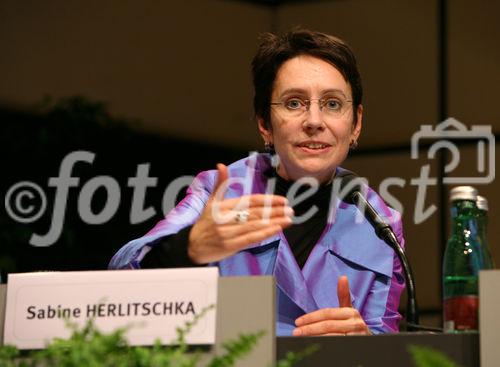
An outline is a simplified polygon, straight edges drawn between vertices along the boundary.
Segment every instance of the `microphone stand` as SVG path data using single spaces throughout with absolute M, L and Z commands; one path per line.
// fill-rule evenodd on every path
M 419 325 L 419 316 L 416 295 L 415 284 L 413 274 L 407 258 L 399 242 L 390 225 L 385 222 L 371 205 L 360 192 L 356 190 L 350 194 L 350 199 L 360 210 L 364 209 L 364 215 L 373 226 L 378 237 L 385 241 L 395 252 L 403 268 L 404 277 L 406 282 L 407 296 L 406 321 L 407 331 L 425 331 L 442 332 L 443 329 Z

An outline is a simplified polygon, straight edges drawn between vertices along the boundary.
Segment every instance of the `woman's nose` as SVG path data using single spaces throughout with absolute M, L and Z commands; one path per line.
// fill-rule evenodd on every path
M 319 129 L 324 128 L 323 115 L 320 102 L 319 101 L 313 100 L 306 112 L 304 124 L 304 128 L 308 130 L 315 130 Z

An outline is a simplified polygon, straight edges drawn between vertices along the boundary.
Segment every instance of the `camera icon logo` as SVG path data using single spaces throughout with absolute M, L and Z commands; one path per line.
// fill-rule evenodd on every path
M 411 141 L 411 159 L 418 159 L 420 147 L 419 144 L 422 140 L 436 140 L 428 149 L 427 154 L 427 159 L 434 159 L 436 154 L 439 149 L 448 149 L 451 154 L 451 161 L 443 168 L 446 175 L 450 174 L 456 169 L 460 162 L 460 150 L 453 141 L 470 139 L 477 141 L 476 148 L 477 155 L 476 166 L 478 175 L 467 177 L 449 177 L 445 176 L 443 179 L 443 184 L 468 184 L 487 184 L 492 182 L 495 178 L 495 137 L 490 126 L 484 125 L 473 125 L 471 129 L 454 118 L 449 118 L 436 126 L 428 125 L 422 125 L 420 130 L 413 134 Z

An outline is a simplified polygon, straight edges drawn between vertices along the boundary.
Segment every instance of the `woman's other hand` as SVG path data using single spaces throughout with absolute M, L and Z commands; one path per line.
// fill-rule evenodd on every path
M 296 319 L 295 323 L 297 327 L 293 332 L 293 336 L 312 336 L 335 335 L 370 335 L 369 329 L 359 313 L 356 309 L 352 307 L 350 296 L 348 280 L 347 276 L 341 276 L 338 280 L 337 292 L 339 303 L 339 308 L 324 308 L 304 315 Z
M 227 187 L 228 173 L 227 167 L 221 163 L 217 165 L 218 176 L 214 190 L 208 201 L 206 206 L 200 217 L 192 228 L 189 237 L 188 254 L 193 262 L 203 264 L 221 260 L 232 255 L 254 243 L 261 241 L 277 233 L 292 223 L 293 209 L 288 206 L 285 197 L 274 195 L 256 194 L 230 199 L 224 199 L 224 193 Z

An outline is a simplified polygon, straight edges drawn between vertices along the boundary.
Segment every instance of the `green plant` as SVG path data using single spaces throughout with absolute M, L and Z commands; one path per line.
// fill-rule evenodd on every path
M 67 339 L 55 338 L 44 350 L 34 351 L 23 354 L 16 348 L 12 346 L 0 347 L 0 367 L 34 367 L 45 366 L 72 367 L 131 367 L 195 367 L 199 365 L 201 355 L 199 351 L 191 351 L 186 342 L 186 336 L 199 319 L 206 313 L 206 309 L 181 328 L 176 329 L 177 335 L 171 346 L 163 346 L 159 340 L 151 347 L 129 347 L 124 333 L 130 328 L 120 328 L 108 334 L 100 332 L 91 319 L 80 329 L 75 323 L 66 321 L 66 325 L 71 331 L 71 336 Z M 261 331 L 253 333 L 239 335 L 237 339 L 228 341 L 223 345 L 224 353 L 213 358 L 205 367 L 231 367 L 240 359 L 244 358 L 255 346 L 265 333 Z M 289 353 L 285 359 L 278 362 L 277 367 L 289 367 L 316 350 L 312 347 L 300 353 Z
M 416 366 L 417 367 L 459 367 L 455 362 L 441 352 L 428 347 L 414 345 L 410 345 L 408 349 Z
M 13 367 L 17 365 L 14 361 L 19 357 L 20 353 L 18 349 L 12 346 L 7 345 L 7 346 L 0 347 L 0 367 Z
M 67 322 L 67 326 L 73 331 L 68 339 L 56 338 L 42 350 L 29 352 L 21 359 L 21 353 L 15 347 L 7 346 L 0 348 L 0 367 L 24 367 L 47 366 L 74 367 L 86 366 L 91 367 L 105 367 L 110 366 L 123 367 L 127 366 L 142 367 L 170 366 L 183 367 L 194 367 L 198 365 L 200 355 L 197 351 L 189 352 L 185 337 L 194 323 L 190 323 L 177 330 L 177 337 L 174 341 L 175 346 L 164 346 L 158 341 L 151 347 L 129 347 L 124 334 L 129 328 L 120 328 L 108 334 L 100 332 L 95 326 L 93 320 L 89 320 L 81 329 L 75 324 Z M 237 339 L 225 344 L 226 353 L 221 356 L 215 357 L 209 367 L 221 367 L 232 366 L 239 359 L 248 354 L 262 336 L 262 332 L 242 335 Z
M 319 349 L 319 345 L 311 345 L 304 350 L 297 353 L 295 352 L 288 352 L 285 357 L 285 359 L 279 360 L 277 363 L 276 367 L 290 367 L 294 365 L 308 356 L 314 353 Z

